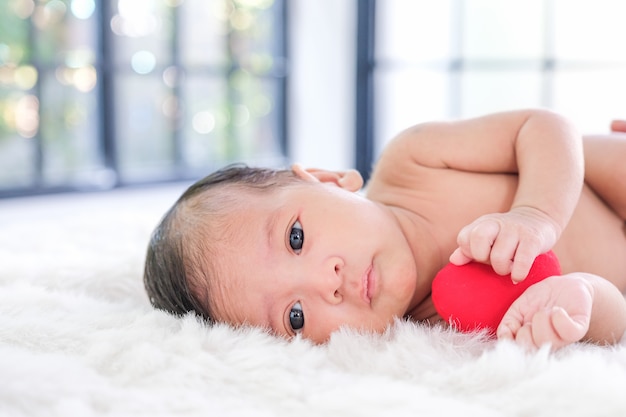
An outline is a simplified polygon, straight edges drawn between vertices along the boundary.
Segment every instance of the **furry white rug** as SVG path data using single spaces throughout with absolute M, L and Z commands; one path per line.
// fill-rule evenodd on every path
M 123 190 L 99 194 L 29 198 L 0 201 L 0 416 L 213 416 L 388 416 L 626 416 L 626 342 L 611 348 L 576 344 L 553 354 L 545 350 L 530 354 L 510 343 L 496 343 L 476 335 L 465 335 L 399 321 L 382 336 L 369 336 L 346 331 L 338 332 L 326 346 L 314 346 L 302 340 L 282 341 L 255 329 L 208 328 L 192 317 L 177 319 L 150 308 L 141 280 L 144 251 L 153 226 L 182 190 L 181 185 L 157 189 Z

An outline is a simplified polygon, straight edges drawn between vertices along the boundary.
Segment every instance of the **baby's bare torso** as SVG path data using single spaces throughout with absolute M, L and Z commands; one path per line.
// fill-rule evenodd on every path
M 456 241 L 459 230 L 483 214 L 509 211 L 517 188 L 517 176 L 510 174 L 492 174 L 463 172 L 447 169 L 427 168 L 405 160 L 391 164 L 381 163 L 368 186 L 368 197 L 394 207 L 400 207 L 426 220 L 432 226 L 432 234 L 437 240 L 431 243 L 438 246 L 441 254 L 440 267 L 444 266 L 447 258 L 457 246 Z M 616 284 L 622 291 L 626 290 L 626 238 L 623 218 L 607 205 L 589 185 L 585 184 L 577 207 L 569 223 L 554 248 L 564 273 L 582 271 L 597 274 Z
M 605 204 L 589 186 L 585 185 L 578 205 L 571 220 L 554 249 L 559 258 L 564 273 L 578 271 L 592 272 L 609 280 L 619 287 L 623 293 L 626 289 L 626 247 L 625 220 Z

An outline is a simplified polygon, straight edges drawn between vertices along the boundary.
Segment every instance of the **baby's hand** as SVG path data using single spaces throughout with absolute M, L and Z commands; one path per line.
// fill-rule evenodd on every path
M 589 328 L 593 298 L 593 289 L 590 283 L 583 278 L 574 273 L 566 275 L 549 277 L 529 287 L 511 306 L 503 318 L 497 330 L 497 338 L 502 339 L 511 339 L 523 345 L 533 348 L 539 348 L 542 344 L 550 343 L 555 350 L 568 344 L 581 340 L 586 334 Z
M 457 238 L 458 247 L 449 258 L 450 262 L 457 265 L 463 265 L 471 261 L 490 264 L 496 273 L 503 275 L 511 274 L 511 278 L 516 282 L 522 281 L 527 275 L 536 257 L 540 254 L 550 250 L 557 240 L 561 232 L 559 225 L 547 215 L 539 210 L 531 207 L 517 207 L 506 213 L 495 213 L 482 216 L 462 229 Z

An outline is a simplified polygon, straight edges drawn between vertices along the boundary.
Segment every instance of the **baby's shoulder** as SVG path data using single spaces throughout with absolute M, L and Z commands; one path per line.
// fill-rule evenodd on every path
M 387 143 L 381 152 L 374 166 L 373 172 L 370 177 L 371 182 L 380 182 L 395 185 L 402 184 L 406 181 L 413 181 L 417 178 L 428 173 L 426 167 L 418 162 L 414 156 L 414 135 L 410 129 L 401 133 Z

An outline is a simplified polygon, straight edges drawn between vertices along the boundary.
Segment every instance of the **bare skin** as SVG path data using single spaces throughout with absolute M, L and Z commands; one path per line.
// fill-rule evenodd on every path
M 611 124 L 611 130 L 614 132 L 626 132 L 626 120 L 613 120 Z
M 537 254 L 553 249 L 560 260 L 564 276 L 551 277 L 531 287 L 508 309 L 497 334 L 533 348 L 549 342 L 555 348 L 583 339 L 609 344 L 621 338 L 626 328 L 626 305 L 622 293 L 626 288 L 626 239 L 623 226 L 626 216 L 626 135 L 583 138 L 565 119 L 546 111 L 517 111 L 459 122 L 423 124 L 404 131 L 388 145 L 373 173 L 365 197 L 354 193 L 362 187 L 362 180 L 356 171 L 337 172 L 292 168 L 304 183 L 262 196 L 242 195 L 242 207 L 253 207 L 233 213 L 232 243 L 224 252 L 218 281 L 210 285 L 216 320 L 236 324 L 246 323 L 266 327 L 287 338 L 298 333 L 316 342 L 325 342 L 333 331 L 344 325 L 379 332 L 397 316 L 433 322 L 439 321 L 430 298 L 430 287 L 435 274 L 450 261 L 461 264 L 474 260 L 491 264 L 496 272 L 523 280 Z M 302 248 L 294 248 L 288 236 L 296 230 L 304 233 Z M 295 329 L 290 318 L 294 310 L 305 316 L 303 327 Z
M 465 122 L 416 127 L 401 134 L 389 147 L 369 185 L 368 197 L 397 209 L 398 216 L 406 223 L 419 224 L 434 240 L 436 245 L 425 248 L 420 240 L 423 233 L 407 233 L 415 252 L 420 285 L 429 286 L 434 273 L 449 260 L 459 265 L 474 260 L 490 263 L 499 274 L 512 273 L 514 281 L 524 278 L 535 255 L 552 248 L 560 259 L 563 272 L 578 281 L 548 280 L 537 286 L 546 294 L 560 292 L 566 284 L 570 293 L 567 308 L 563 310 L 566 299 L 543 299 L 527 294 L 515 303 L 498 331 L 499 336 L 517 339 L 534 347 L 549 341 L 558 347 L 585 337 L 602 342 L 614 341 L 622 335 L 626 326 L 623 297 L 600 276 L 613 283 L 621 292 L 626 289 L 626 241 L 623 227 L 626 211 L 626 138 L 614 136 L 584 137 L 585 183 L 577 203 L 579 182 L 574 167 L 582 163 L 582 150 L 559 154 L 559 148 L 567 148 L 577 141 L 576 134 L 568 124 L 549 114 L 529 115 L 522 112 L 493 116 Z M 416 318 L 433 320 L 434 310 L 429 298 L 415 300 L 409 314 Z M 537 179 L 525 180 L 523 160 L 528 156 L 532 169 L 539 173 Z M 546 144 L 550 129 L 563 141 Z M 594 318 L 591 313 L 593 299 L 607 301 L 611 307 L 604 311 L 600 302 L 593 302 Z M 508 139 L 493 145 L 493 137 L 508 135 Z M 527 334 L 531 327 L 536 331 L 534 338 Z M 523 137 L 525 127 L 529 136 Z

